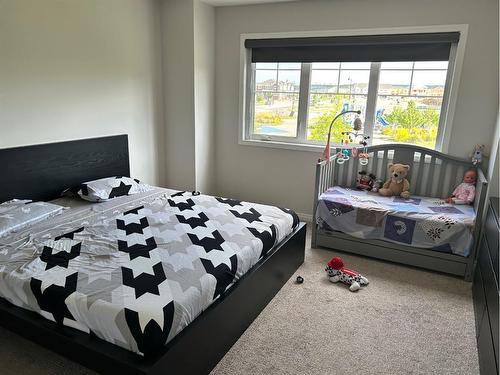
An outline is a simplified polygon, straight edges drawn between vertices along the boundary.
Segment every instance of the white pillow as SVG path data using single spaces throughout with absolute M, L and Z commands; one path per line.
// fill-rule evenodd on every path
M 79 187 L 76 188 L 76 193 L 83 199 L 92 202 L 99 202 L 122 196 L 132 195 L 147 191 L 151 189 L 150 186 L 142 183 L 138 180 L 127 177 L 110 177 L 82 183 Z
M 0 236 L 25 228 L 42 220 L 60 213 L 64 208 L 64 207 L 45 202 L 33 202 L 30 200 L 20 200 L 14 199 L 0 204 Z

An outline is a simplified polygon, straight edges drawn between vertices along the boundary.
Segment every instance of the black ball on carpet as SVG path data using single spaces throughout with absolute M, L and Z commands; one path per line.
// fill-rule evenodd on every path
M 296 283 L 301 284 L 304 282 L 304 278 L 300 276 L 297 276 L 296 281 Z

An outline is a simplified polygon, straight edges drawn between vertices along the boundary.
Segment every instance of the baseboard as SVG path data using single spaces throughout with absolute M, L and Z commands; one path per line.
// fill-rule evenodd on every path
M 297 215 L 301 221 L 311 223 L 312 221 L 312 214 L 308 214 L 302 213 L 297 212 Z

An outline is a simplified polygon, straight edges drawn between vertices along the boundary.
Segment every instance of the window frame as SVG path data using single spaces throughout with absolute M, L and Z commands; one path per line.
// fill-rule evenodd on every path
M 442 102 L 435 149 L 442 152 L 447 152 L 450 138 L 453 118 L 457 97 L 457 91 L 463 60 L 468 27 L 464 25 L 446 25 L 440 26 L 401 28 L 348 30 L 337 31 L 286 33 L 240 34 L 240 107 L 239 144 L 309 151 L 316 151 L 324 147 L 324 142 L 307 140 L 307 122 L 309 103 L 311 71 L 312 63 L 302 63 L 299 96 L 297 126 L 297 137 L 290 137 L 262 135 L 253 133 L 253 124 L 255 105 L 255 97 L 254 93 L 255 83 L 255 66 L 251 61 L 251 51 L 245 48 L 244 44 L 246 39 L 295 37 L 373 35 L 407 33 L 436 32 L 458 31 L 461 35 L 459 42 L 451 46 L 445 85 Z M 381 62 L 372 62 L 370 68 L 365 119 L 365 133 L 372 136 L 376 110 Z M 411 86 L 408 97 L 419 95 L 411 95 Z

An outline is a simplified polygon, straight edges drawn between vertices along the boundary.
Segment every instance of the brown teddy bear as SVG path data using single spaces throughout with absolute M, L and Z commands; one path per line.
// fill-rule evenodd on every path
M 410 197 L 409 186 L 409 182 L 406 177 L 410 168 L 410 165 L 397 164 L 389 163 L 388 166 L 390 176 L 389 180 L 386 181 L 381 189 L 379 189 L 379 193 L 383 196 L 400 196 L 406 199 Z

